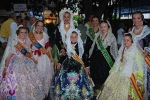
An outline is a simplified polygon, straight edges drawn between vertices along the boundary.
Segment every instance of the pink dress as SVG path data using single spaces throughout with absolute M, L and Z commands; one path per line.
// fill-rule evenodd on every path
M 11 45 L 9 46 L 10 50 L 9 51 L 12 55 L 10 59 L 9 64 L 7 70 L 7 74 L 5 78 L 2 77 L 2 74 L 3 70 L 1 71 L 0 76 L 0 100 L 42 100 L 44 97 L 45 96 L 42 90 L 42 83 L 40 81 L 38 71 L 36 66 L 34 62 L 29 58 L 25 56 L 13 46 Z M 16 39 L 15 41 L 17 41 Z M 8 53 L 8 50 L 7 51 Z

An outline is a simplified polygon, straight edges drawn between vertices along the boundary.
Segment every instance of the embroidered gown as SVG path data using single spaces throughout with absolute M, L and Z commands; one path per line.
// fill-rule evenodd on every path
M 111 68 L 110 74 L 107 79 L 105 83 L 104 84 L 104 88 L 102 90 L 101 94 L 99 96 L 98 100 L 129 100 L 128 98 L 129 96 L 131 100 L 145 100 L 143 99 L 139 99 L 139 98 L 131 82 L 130 78 L 133 73 L 137 82 L 141 83 L 141 86 L 139 87 L 143 97 L 144 89 L 144 56 L 143 58 L 141 50 L 136 47 L 132 45 L 129 49 L 127 49 L 121 48 L 119 51 L 119 55 L 116 60 L 112 69 Z M 123 49 L 124 49 L 124 55 L 123 53 Z M 124 61 L 121 61 L 122 60 Z
M 7 46 L 5 53 L 6 55 L 11 53 L 12 55 L 11 57 L 8 65 L 6 77 L 4 79 L 2 76 L 3 69 L 2 69 L 5 63 L 5 56 L 2 60 L 1 64 L 0 81 L 0 100 L 40 100 L 44 98 L 45 96 L 42 90 L 42 84 L 40 81 L 38 71 L 36 66 L 34 62 L 29 58 L 25 56 L 19 51 L 14 47 L 17 43 L 18 41 L 19 40 L 15 39 Z M 27 48 L 25 49 L 29 50 L 30 46 L 29 42 L 27 41 L 26 40 Z
M 104 83 L 109 74 L 110 67 L 103 55 L 101 51 L 98 48 L 98 47 L 97 43 L 95 43 L 93 51 L 90 58 L 89 59 L 90 63 L 89 64 L 87 60 L 83 61 L 86 62 L 86 66 L 90 66 L 90 73 L 91 77 L 93 80 L 95 85 L 94 90 L 100 89 L 100 88 Z M 110 56 L 113 62 L 114 60 L 117 55 L 117 45 L 116 40 L 113 34 L 111 33 L 109 33 L 105 39 L 105 40 L 107 43 L 107 45 L 105 45 L 105 48 Z M 87 39 L 85 47 L 85 54 L 88 55 L 93 43 L 93 41 L 90 36 L 90 33 L 88 33 Z M 97 92 L 99 91 L 95 91 L 95 95 L 97 95 Z M 113 53 L 116 56 L 112 56 Z M 110 38 L 111 36 L 111 40 Z M 112 49 L 112 53 L 111 51 Z
M 50 59 L 47 55 L 43 53 L 39 50 L 32 44 L 32 47 L 31 47 L 33 54 L 34 58 L 38 61 L 37 65 L 39 76 L 40 74 L 40 80 L 42 83 L 42 87 L 44 92 L 45 90 L 45 95 L 48 95 L 48 92 L 51 85 L 52 78 L 54 74 L 53 66 L 51 61 L 50 60 Z M 43 38 L 40 40 L 38 40 L 38 44 L 39 42 L 44 48 L 46 47 L 46 43 L 49 43 L 49 36 L 45 33 L 43 31 Z
M 147 50 L 150 54 L 150 28 L 146 25 L 145 25 L 140 35 L 135 35 L 138 41 L 138 42 L 143 50 Z M 149 70 L 148 65 L 145 69 L 145 76 L 146 74 L 145 79 L 146 79 L 145 84 L 147 84 L 146 89 L 147 87 L 146 91 L 147 95 L 146 93 L 147 97 L 146 100 L 150 100 L 150 68 Z M 135 34 L 133 32 L 134 28 L 133 26 L 132 33 Z M 150 55 L 149 56 L 150 58 Z
M 72 58 L 66 58 L 64 62 L 62 63 L 61 68 L 61 69 L 56 72 L 53 80 L 53 84 L 51 89 L 50 90 L 51 99 L 54 100 L 59 100 L 59 98 L 63 99 L 64 100 L 88 100 L 88 98 L 91 98 L 93 93 L 91 85 L 89 84 L 88 77 L 82 66 L 79 62 L 75 60 L 71 57 Z M 74 47 L 76 48 L 75 50 L 77 54 L 79 53 L 78 50 L 78 44 Z

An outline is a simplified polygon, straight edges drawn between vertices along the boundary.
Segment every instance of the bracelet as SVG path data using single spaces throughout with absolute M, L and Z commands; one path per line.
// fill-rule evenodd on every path
M 7 69 L 7 67 L 4 67 L 4 69 Z

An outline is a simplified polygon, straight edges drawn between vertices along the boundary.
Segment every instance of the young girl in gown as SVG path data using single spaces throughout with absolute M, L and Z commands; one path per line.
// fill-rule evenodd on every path
M 75 29 L 74 28 L 71 32 L 71 34 L 67 36 L 66 44 L 67 54 L 67 58 L 61 63 L 61 67 L 60 70 L 57 71 L 54 77 L 53 82 L 52 88 L 50 91 L 51 95 L 51 99 L 57 100 L 61 99 L 64 100 L 90 100 L 93 94 L 93 91 L 91 85 L 90 85 L 88 80 L 88 76 L 85 71 L 84 64 L 81 59 L 84 52 L 83 45 L 83 43 L 80 37 L 80 35 L 81 35 L 79 31 Z
M 26 37 L 27 35 L 27 28 L 25 27 L 19 27 L 18 31 L 17 29 L 17 35 L 19 35 L 8 44 L 4 54 L 3 58 L 1 62 L 0 71 L 0 100 L 40 100 L 44 98 L 45 97 L 41 87 L 42 85 L 39 79 L 39 77 L 36 65 L 34 64 L 38 62 L 33 58 L 31 53 L 30 52 L 30 43 Z
M 138 45 L 135 40 L 134 42 L 133 36 L 129 33 L 126 33 L 124 36 L 124 45 L 122 45 L 119 51 L 119 54 L 114 64 L 114 66 L 111 70 L 109 76 L 104 84 L 104 89 L 103 87 L 102 92 L 100 92 L 97 98 L 99 99 L 97 100 L 144 100 L 143 96 L 144 92 L 144 58 L 142 52 L 138 46 Z

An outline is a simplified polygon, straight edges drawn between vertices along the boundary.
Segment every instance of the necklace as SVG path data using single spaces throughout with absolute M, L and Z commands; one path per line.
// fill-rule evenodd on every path
M 135 32 L 138 33 L 140 32 L 143 27 L 143 25 L 141 28 L 137 29 L 135 27 Z
M 73 43 L 71 43 L 73 49 L 75 50 L 75 45 L 76 47 L 77 42 Z
M 23 41 L 18 38 L 18 41 L 21 43 L 25 43 L 25 38 Z
M 35 31 L 36 34 L 42 34 L 44 32 L 40 31 L 42 32 Z
M 64 24 L 64 25 L 67 29 L 70 25 L 71 24 Z

